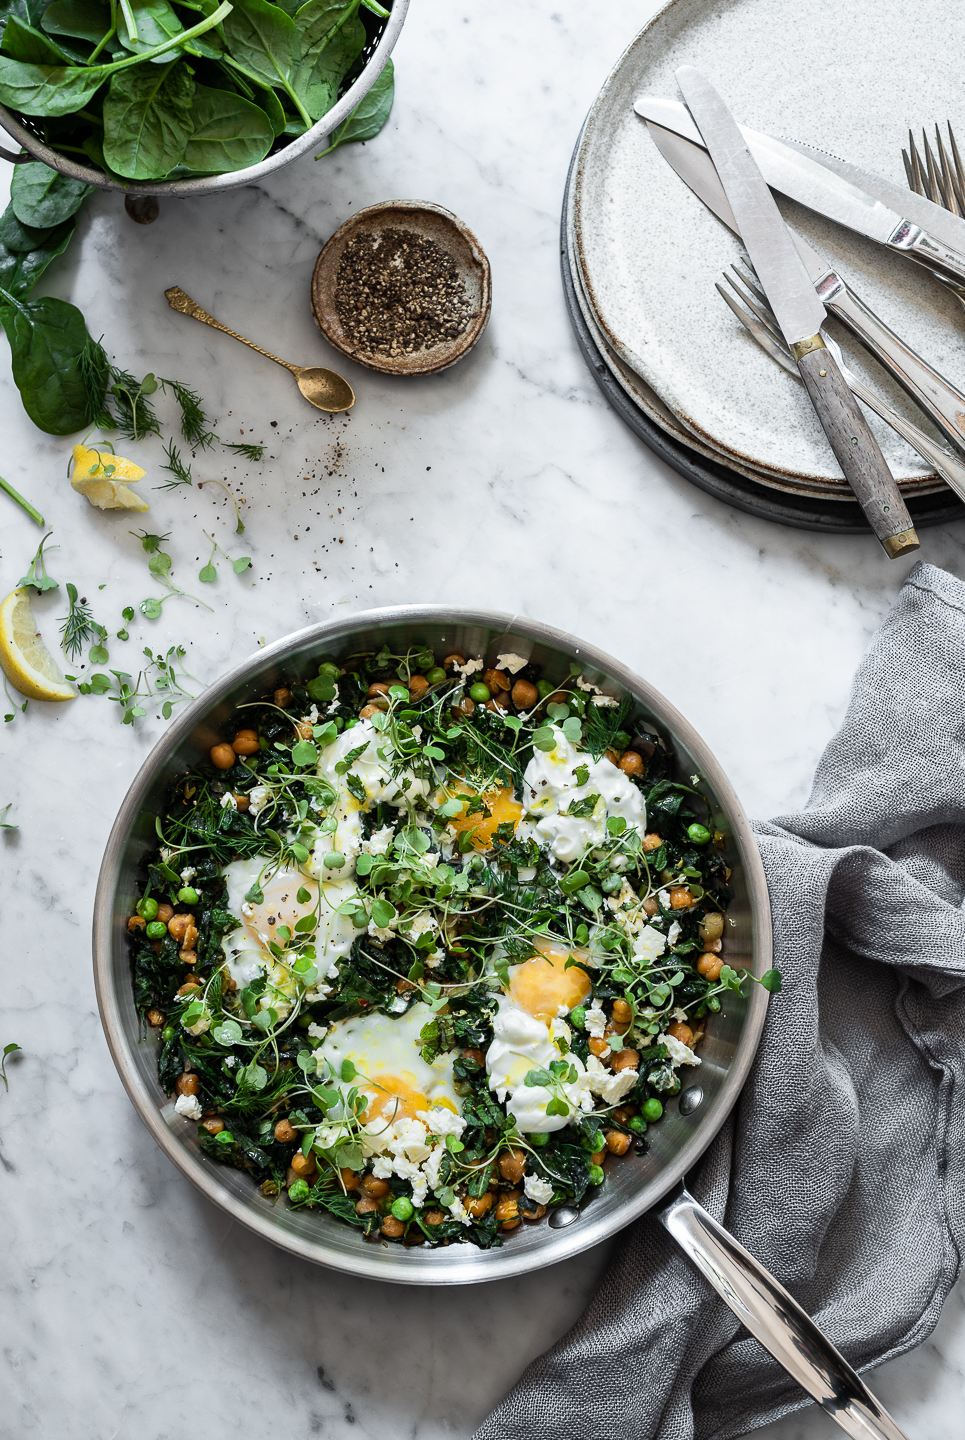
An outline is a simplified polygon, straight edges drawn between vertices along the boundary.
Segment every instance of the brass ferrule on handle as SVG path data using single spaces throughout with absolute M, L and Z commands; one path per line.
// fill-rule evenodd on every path
M 813 351 L 826 348 L 825 343 L 819 332 L 811 336 L 796 342 L 792 342 L 790 346 L 793 357 L 796 363 L 805 355 Z
M 889 537 L 885 537 L 881 542 L 889 558 L 898 558 L 906 553 L 910 553 L 920 548 L 920 543 L 915 528 L 910 528 Z

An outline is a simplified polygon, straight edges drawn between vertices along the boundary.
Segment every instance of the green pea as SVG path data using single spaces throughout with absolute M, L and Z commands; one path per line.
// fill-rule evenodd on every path
M 138 914 L 148 922 L 152 921 L 156 918 L 159 906 L 157 900 L 151 897 L 146 897 L 139 902 L 136 908 Z
M 547 680 L 539 680 L 536 687 L 541 700 L 546 698 L 553 693 L 556 687 Z
M 578 1006 L 571 1011 L 568 1017 L 569 1023 L 576 1028 L 580 1030 L 584 1030 L 585 1024 L 586 1012 L 584 1006 Z
M 488 686 L 481 682 L 474 682 L 469 689 L 469 696 L 474 702 L 482 704 L 489 701 L 491 697 L 491 693 Z
M 391 1206 L 391 1213 L 393 1217 L 400 1221 L 405 1222 L 411 1219 L 414 1213 L 414 1206 L 411 1200 L 405 1196 L 400 1196 L 394 1200 Z
M 438 666 L 434 666 L 426 672 L 425 677 L 427 681 L 430 685 L 435 685 L 444 682 L 446 678 L 445 670 Z
M 269 749 L 269 744 L 267 740 L 264 736 L 259 736 L 259 750 L 266 753 Z
M 397 683 L 391 685 L 388 692 L 389 696 L 397 700 L 406 700 L 410 699 L 408 687 Z
M 174 1039 L 178 1032 L 178 1027 L 168 1023 L 162 1030 L 162 1040 L 165 1042 L 169 1042 Z
M 337 681 L 340 677 L 340 671 L 339 666 L 330 661 L 325 661 L 320 664 L 317 672 L 319 676 L 331 679 Z
M 585 1136 L 582 1141 L 582 1145 L 592 1153 L 595 1153 L 604 1148 L 606 1143 L 605 1138 L 602 1132 L 599 1131 L 590 1136 Z
M 190 904 L 196 904 L 199 900 L 199 893 L 193 886 L 183 886 L 178 893 L 178 899 L 179 903 Z
M 699 823 L 695 822 L 688 827 L 687 834 L 692 844 L 696 846 L 702 846 L 708 843 L 711 838 L 711 832 L 707 827 Z
M 642 1116 L 638 1115 L 630 1118 L 627 1123 L 627 1128 L 636 1134 L 643 1135 L 647 1129 L 647 1125 Z
M 591 1165 L 588 1170 L 589 1183 L 594 1186 L 598 1186 L 603 1183 L 605 1177 L 603 1168 L 598 1165 Z
M 310 1193 L 310 1188 L 307 1182 L 303 1179 L 299 1178 L 294 1181 L 288 1189 L 288 1194 L 289 1198 L 292 1203 L 300 1203 L 306 1201 Z
M 168 933 L 166 924 L 160 920 L 155 920 L 146 925 L 146 934 L 148 939 L 153 940 L 157 940 L 161 939 Z
M 550 1136 L 548 1133 L 529 1133 L 526 1138 L 529 1144 L 537 1148 L 542 1148 L 549 1144 Z
M 657 1098 L 651 1097 L 645 1101 L 641 1111 L 643 1119 L 649 1123 L 653 1123 L 659 1120 L 663 1113 L 663 1105 Z
M 345 731 L 355 727 L 359 722 L 358 717 L 351 717 L 345 721 Z
M 326 854 L 323 859 L 323 866 L 328 869 L 339 869 L 343 868 L 346 862 L 345 857 L 341 852 L 333 851 Z

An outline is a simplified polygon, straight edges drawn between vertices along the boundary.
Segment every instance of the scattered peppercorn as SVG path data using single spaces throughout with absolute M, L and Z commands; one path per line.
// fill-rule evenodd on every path
M 346 246 L 337 271 L 335 294 L 336 311 L 348 337 L 364 351 L 392 358 L 424 350 L 463 334 L 476 312 L 452 256 L 436 241 L 407 229 L 387 228 L 381 231 L 356 234 Z

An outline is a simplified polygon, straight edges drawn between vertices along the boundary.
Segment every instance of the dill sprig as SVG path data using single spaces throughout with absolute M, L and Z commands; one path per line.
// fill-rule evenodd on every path
M 193 485 L 193 479 L 191 466 L 185 464 L 172 439 L 164 446 L 167 457 L 167 464 L 161 464 L 161 468 L 170 472 L 174 478 L 154 488 L 159 489 L 171 489 L 183 485 Z
M 95 637 L 93 614 L 84 597 L 78 599 L 77 588 L 69 581 L 66 586 L 69 602 L 69 615 L 61 620 L 61 649 L 73 661 L 79 658 L 85 644 L 90 643 Z
M 181 413 L 181 432 L 186 442 L 194 448 L 206 449 L 211 447 L 217 438 L 210 426 L 210 421 L 203 409 L 201 397 L 194 391 L 179 381 L 161 378 L 160 383 L 164 390 L 173 394 Z
M 243 442 L 227 442 L 221 441 L 222 446 L 240 455 L 244 458 L 254 462 L 263 460 L 265 452 L 266 445 Z
M 109 429 L 114 428 L 114 420 L 106 401 L 107 386 L 111 377 L 111 367 L 102 343 L 88 339 L 79 361 L 79 367 L 86 394 L 86 418 L 90 426 Z

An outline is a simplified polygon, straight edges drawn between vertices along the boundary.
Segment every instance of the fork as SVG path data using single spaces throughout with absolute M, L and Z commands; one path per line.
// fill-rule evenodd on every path
M 799 380 L 799 371 L 752 267 L 742 262 L 731 267 L 734 275 L 725 272 L 724 278 L 730 290 L 717 282 L 716 288 L 721 297 L 755 340 L 782 368 Z M 851 391 L 904 439 L 941 477 L 960 498 L 965 499 L 965 463 L 895 411 L 848 368 L 837 342 L 822 329 L 821 334 Z
M 922 130 L 924 162 L 919 154 L 913 133 L 909 128 L 909 151 L 901 150 L 909 188 L 913 191 L 948 210 L 958 217 L 965 218 L 965 171 L 950 122 L 946 121 L 948 137 L 947 151 L 939 127 L 935 126 L 937 158 L 933 152 L 926 133 Z M 965 308 L 965 287 L 934 270 L 932 273 L 945 284 Z

